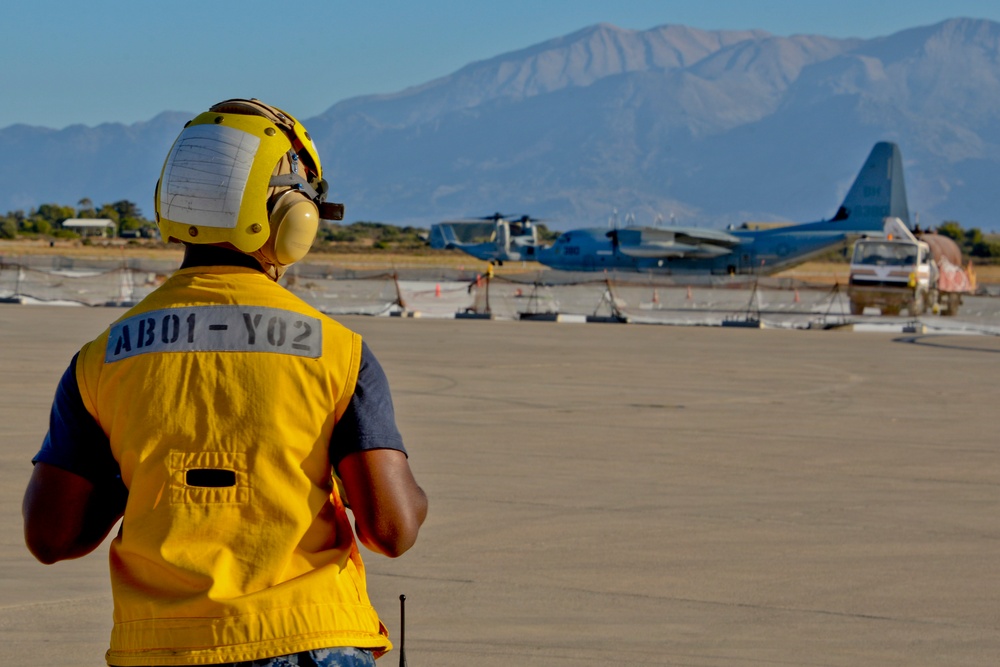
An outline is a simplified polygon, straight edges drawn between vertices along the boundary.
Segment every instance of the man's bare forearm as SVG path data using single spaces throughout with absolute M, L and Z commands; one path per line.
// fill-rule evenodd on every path
M 82 477 L 48 464 L 38 463 L 33 471 L 22 505 L 25 541 L 28 548 L 39 561 L 47 564 L 83 556 L 91 552 L 100 545 L 123 514 L 128 492 L 119 484 L 103 490 Z

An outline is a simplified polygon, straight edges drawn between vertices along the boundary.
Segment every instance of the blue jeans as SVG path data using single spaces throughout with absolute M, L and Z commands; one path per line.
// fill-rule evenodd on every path
M 335 647 L 337 648 L 318 649 L 292 654 L 243 662 L 218 665 L 212 667 L 375 667 L 375 660 L 370 650 L 348 647 Z
M 299 653 L 239 663 L 235 663 L 232 667 L 375 667 L 375 661 L 371 651 L 352 647 L 335 647 L 337 648 L 316 649 Z

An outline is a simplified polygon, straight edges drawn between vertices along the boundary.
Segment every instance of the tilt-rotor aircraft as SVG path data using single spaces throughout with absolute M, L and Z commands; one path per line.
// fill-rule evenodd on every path
M 431 226 L 430 235 L 430 244 L 432 248 L 442 249 L 458 249 L 474 257 L 501 265 L 505 261 L 526 261 L 535 259 L 535 251 L 539 248 L 537 226 L 533 224 L 540 221 L 527 215 L 514 217 L 497 212 L 489 216 L 438 223 Z
M 618 229 L 596 228 L 575 229 L 561 234 L 552 246 L 537 248 L 534 259 L 554 269 L 569 271 L 615 270 L 660 273 L 744 274 L 766 275 L 780 271 L 847 244 L 861 234 L 881 235 L 885 217 L 898 217 L 910 226 L 900 150 L 895 143 L 881 142 L 875 145 L 838 211 L 830 220 L 765 229 L 708 230 L 690 227 L 627 227 Z

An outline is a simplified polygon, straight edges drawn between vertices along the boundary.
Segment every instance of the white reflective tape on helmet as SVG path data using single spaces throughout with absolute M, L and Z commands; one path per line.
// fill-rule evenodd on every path
M 239 129 L 218 125 L 192 125 L 183 130 L 167 159 L 159 192 L 160 215 L 176 223 L 231 230 L 237 226 L 241 206 L 254 160 L 260 145 L 260 138 Z

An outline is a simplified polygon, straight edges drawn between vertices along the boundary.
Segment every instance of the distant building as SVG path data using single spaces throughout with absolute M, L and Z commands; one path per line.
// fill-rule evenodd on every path
M 62 228 L 76 231 L 82 236 L 98 236 L 107 237 L 109 228 L 113 237 L 116 226 L 114 220 L 103 218 L 73 218 L 62 221 Z

